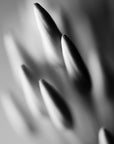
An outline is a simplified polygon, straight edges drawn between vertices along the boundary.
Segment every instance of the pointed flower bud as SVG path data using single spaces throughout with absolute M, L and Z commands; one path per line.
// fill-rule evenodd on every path
M 83 92 L 84 90 L 84 92 L 88 92 L 90 90 L 91 86 L 91 82 L 89 74 L 85 64 L 84 63 L 77 49 L 70 39 L 66 36 L 64 36 L 66 35 L 62 36 L 61 42 L 62 48 L 63 57 L 65 64 L 67 70 L 69 75 L 71 78 L 75 83 L 78 89 Z
M 45 53 L 47 58 L 51 64 L 54 63 L 52 64 L 59 63 L 60 65 L 61 61 L 60 58 L 61 52 L 60 47 L 61 49 L 60 42 L 61 36 L 61 32 L 60 32 L 51 16 L 49 14 L 40 4 L 36 3 L 34 5 L 34 12 L 36 19 L 38 28 L 41 35 L 42 41 L 44 45 L 44 47 Z
M 39 83 L 40 88 L 42 96 L 43 96 L 44 102 L 45 104 L 51 119 L 52 119 L 52 120 L 56 127 L 60 129 L 65 128 L 72 128 L 73 126 L 73 119 L 70 111 L 68 106 L 64 100 L 63 100 L 61 96 L 54 87 L 44 80 L 40 80 Z

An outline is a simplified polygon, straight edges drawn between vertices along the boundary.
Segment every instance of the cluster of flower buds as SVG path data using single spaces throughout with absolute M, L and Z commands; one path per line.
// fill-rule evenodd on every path
M 113 132 L 114 128 L 113 128 L 114 113 L 114 109 L 109 100 L 105 96 L 104 88 L 103 83 L 103 75 L 97 52 L 91 49 L 88 65 L 84 60 L 78 48 L 69 37 L 61 32 L 52 18 L 48 12 L 39 4 L 35 2 L 33 9 L 35 16 L 38 28 L 39 33 L 40 33 L 45 54 L 45 58 L 46 62 L 42 64 L 36 63 L 27 52 L 23 50 L 17 39 L 14 39 L 11 33 L 4 36 L 4 41 L 8 57 L 15 77 L 20 87 L 23 91 L 23 95 L 26 103 L 21 105 L 21 101 L 15 97 L 15 94 L 9 93 L 3 95 L 1 100 L 5 113 L 13 127 L 16 131 L 22 135 L 27 135 L 37 137 L 37 133 L 39 136 L 39 143 L 71 143 L 84 144 L 88 143 L 99 144 L 114 144 Z

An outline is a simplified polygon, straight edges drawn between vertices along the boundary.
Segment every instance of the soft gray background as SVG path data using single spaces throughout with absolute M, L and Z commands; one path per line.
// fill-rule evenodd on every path
M 0 0 L 0 93 L 1 93 L 6 90 L 6 89 L 11 87 L 14 88 L 15 86 L 15 85 L 12 80 L 14 80 L 13 79 L 9 65 L 7 56 L 6 55 L 4 48 L 3 41 L 3 37 L 4 33 L 8 31 L 8 29 L 12 29 L 13 26 L 14 28 L 16 24 L 17 26 L 19 13 L 19 8 L 20 6 L 25 4 L 25 1 L 19 0 Z M 3 144 L 16 144 L 29 143 L 29 141 L 23 140 L 14 132 L 12 128 L 9 124 L 5 116 L 3 110 L 2 112 L 1 103 L 0 105 L 0 143 Z
M 27 7 L 26 2 L 32 4 L 33 2 L 22 0 L 0 0 L 0 98 L 3 92 L 7 90 L 12 88 L 17 93 L 18 90 L 11 71 L 8 58 L 7 58 L 3 42 L 3 37 L 5 33 L 10 30 L 17 30 L 20 37 L 26 41 L 26 44 L 29 47 L 33 46 L 33 45 L 36 40 L 36 38 L 31 35 L 36 31 L 34 25 L 34 21 L 32 24 L 33 19 L 32 19 L 30 10 L 28 14 L 26 9 Z M 98 35 L 101 34 L 99 37 L 99 41 L 104 45 L 102 46 L 101 44 L 102 49 L 100 50 L 102 55 L 103 51 L 104 51 L 104 57 L 107 56 L 107 60 L 111 66 L 108 66 L 112 68 L 113 55 L 112 51 L 112 47 L 110 47 L 110 41 L 104 41 L 108 38 L 104 36 L 110 36 L 107 33 L 108 30 L 108 33 L 110 28 L 111 33 L 112 31 L 110 27 L 109 26 L 109 30 L 106 25 L 105 27 L 104 24 L 107 20 L 107 18 L 103 17 L 104 23 L 103 24 L 100 15 L 97 20 L 98 13 L 97 16 L 95 15 L 97 11 L 97 6 L 98 2 L 101 2 L 101 7 L 102 5 L 102 1 L 106 1 L 104 0 L 86 0 L 88 1 L 80 0 L 82 1 L 85 8 L 85 11 L 92 13 L 95 17 L 97 22 L 96 23 L 98 24 L 100 19 L 101 26 L 97 29 Z M 1 104 L 0 105 L 0 144 L 10 144 L 8 143 L 15 144 L 20 144 L 31 143 L 33 142 L 29 140 L 31 139 L 23 139 L 14 132 L 12 128 L 9 124 L 2 109 Z M 51 2 L 50 4 L 53 10 L 52 15 L 56 15 L 56 11 L 55 10 L 57 7 L 58 2 L 60 1 L 62 5 L 66 8 L 67 12 L 70 13 L 69 20 L 70 18 L 75 22 L 76 15 L 71 15 L 76 13 L 78 15 L 77 13 L 79 6 L 75 7 L 74 2 L 76 3 L 79 0 L 50 0 Z M 112 14 L 113 10 L 113 5 L 111 5 L 112 1 L 110 0 L 109 2 L 111 7 L 112 13 L 110 10 L 110 14 Z M 34 49 L 31 49 L 33 53 L 33 55 L 35 54 L 33 50 Z M 56 22 L 60 21 L 54 17 L 56 20 Z M 28 22 L 32 21 L 26 25 L 26 24 L 27 20 Z M 22 31 L 26 30 L 26 34 Z M 100 28 L 103 31 L 99 31 Z M 27 41 L 31 42 L 27 44 Z M 112 52 L 112 57 L 110 57 L 110 56 Z M 31 27 L 33 29 L 30 29 L 30 25 Z M 105 43 L 107 44 L 105 48 Z M 29 20 L 29 16 L 31 17 Z M 82 50 L 85 50 L 85 46 L 84 49 Z M 42 0 L 39 1 L 42 2 Z M 49 9 L 48 9 L 48 10 L 52 11 Z M 113 15 L 110 16 L 113 17 Z M 37 39 L 39 39 L 38 36 Z M 101 38 L 103 37 L 104 39 Z M 88 42 L 87 45 L 88 47 Z

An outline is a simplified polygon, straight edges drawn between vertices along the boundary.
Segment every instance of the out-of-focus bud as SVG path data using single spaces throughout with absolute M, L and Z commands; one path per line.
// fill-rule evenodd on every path
M 26 112 L 22 106 L 14 96 L 9 94 L 4 94 L 1 98 L 1 102 L 6 115 L 10 123 L 15 131 L 19 133 L 19 134 L 23 136 L 23 134 L 32 134 L 34 135 L 37 131 L 36 132 L 36 127 L 34 123 L 33 123 L 31 118 L 29 114 Z
M 30 108 L 30 109 L 32 113 L 35 117 L 39 117 L 40 114 L 43 108 L 41 106 L 41 99 L 39 91 L 37 84 L 37 79 L 35 75 L 27 66 L 23 65 L 20 68 L 20 72 L 21 70 L 20 75 L 21 73 L 20 79 L 23 91 L 24 91 L 25 98 L 29 108 Z
M 19 75 L 19 69 L 20 65 L 24 64 L 23 63 L 23 59 L 19 51 L 18 47 L 14 38 L 11 34 L 8 34 L 4 36 L 4 42 L 7 54 L 12 68 L 13 73 L 16 78 L 16 80 L 18 80 L 19 82 L 20 76 L 19 78 L 20 73 Z

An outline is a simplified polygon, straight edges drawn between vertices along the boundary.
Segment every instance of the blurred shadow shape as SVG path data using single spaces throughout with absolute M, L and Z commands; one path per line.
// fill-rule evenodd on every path
M 18 70 L 20 65 L 22 65 L 23 61 L 23 59 L 20 53 L 19 54 L 19 50 L 15 40 L 13 36 L 9 33 L 5 35 L 4 36 L 4 41 L 5 47 L 7 54 L 7 55 L 9 59 L 10 64 L 14 75 L 17 81 L 17 78 L 19 82 L 19 75 L 20 75 Z
M 30 68 L 25 65 L 23 65 L 20 67 L 21 73 L 20 71 L 21 75 L 21 79 L 20 77 L 21 84 L 24 94 L 26 101 L 30 110 L 35 117 L 39 118 L 40 115 L 45 113 L 44 106 L 43 106 L 41 97 L 40 92 L 38 88 L 37 79 L 34 73 Z
M 1 98 L 1 100 L 2 106 L 9 121 L 15 131 L 17 132 L 22 136 L 26 134 L 34 135 L 38 132 L 37 131 L 36 127 L 33 121 L 32 120 L 31 115 L 28 114 L 24 109 L 17 99 L 15 98 L 16 97 L 12 95 L 14 94 L 5 93 L 7 94 L 3 94 Z

